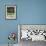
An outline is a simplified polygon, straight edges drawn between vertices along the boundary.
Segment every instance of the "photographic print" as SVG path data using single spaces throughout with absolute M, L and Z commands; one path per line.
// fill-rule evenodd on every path
M 16 6 L 14 5 L 6 5 L 6 19 L 16 19 Z
M 46 41 L 46 25 L 28 25 L 30 24 L 26 25 L 28 24 L 22 24 L 24 25 L 20 24 L 18 29 L 20 32 L 20 42 L 21 40 L 25 40 L 38 41 Z M 20 28 L 20 29 L 19 30 L 19 28 Z

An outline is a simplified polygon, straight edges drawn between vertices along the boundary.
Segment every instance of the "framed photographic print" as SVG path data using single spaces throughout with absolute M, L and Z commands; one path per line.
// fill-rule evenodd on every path
M 16 19 L 16 5 L 6 5 L 6 19 Z

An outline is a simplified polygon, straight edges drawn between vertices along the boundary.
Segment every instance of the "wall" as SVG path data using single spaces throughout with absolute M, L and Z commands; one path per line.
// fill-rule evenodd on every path
M 19 12 L 21 12 L 20 17 L 21 15 L 20 22 L 22 24 L 46 24 L 46 0 L 25 0 L 24 2 L 24 0 L 21 2 L 20 0 L 21 4 L 20 3 L 21 7 L 20 5 L 21 9 L 20 7 L 21 11 Z
M 0 0 L 0 44 L 7 44 L 8 42 L 7 35 L 8 37 L 9 32 L 16 32 L 17 33 L 18 32 L 17 27 L 18 24 L 46 24 L 46 0 Z M 5 20 L 5 4 L 16 4 L 17 8 L 17 19 L 15 20 Z M 17 40 L 16 41 L 17 43 Z

